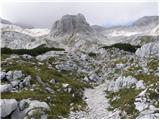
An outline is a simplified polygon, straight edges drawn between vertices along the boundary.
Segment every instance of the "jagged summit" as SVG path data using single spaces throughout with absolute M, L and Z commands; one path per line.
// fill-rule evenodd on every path
M 84 16 L 85 15 L 83 15 L 79 13 L 76 15 L 68 15 L 70 14 L 65 15 L 59 20 L 58 20 L 54 23 L 52 28 L 51 31 L 52 36 L 55 36 L 68 33 L 85 33 L 87 34 L 93 31 L 93 30 L 87 22 Z

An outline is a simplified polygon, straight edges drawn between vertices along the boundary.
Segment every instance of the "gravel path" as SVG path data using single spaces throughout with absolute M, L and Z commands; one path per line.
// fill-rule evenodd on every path
M 70 118 L 74 119 L 74 118 L 76 119 L 80 118 L 95 119 L 109 118 L 110 113 L 111 112 L 107 111 L 107 107 L 109 106 L 108 101 L 105 96 L 106 96 L 105 91 L 104 93 L 105 88 L 106 90 L 107 84 L 106 82 L 102 84 L 98 86 L 97 86 L 93 89 L 86 89 L 84 92 L 84 94 L 87 99 L 85 100 L 88 105 L 88 110 L 86 112 L 82 111 L 78 112 L 71 112 L 70 114 Z

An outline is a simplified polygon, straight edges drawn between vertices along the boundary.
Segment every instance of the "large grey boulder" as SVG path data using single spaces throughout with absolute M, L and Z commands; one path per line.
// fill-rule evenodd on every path
M 1 99 L 0 101 L 1 105 L 0 103 L 1 109 L 1 118 L 4 118 L 11 114 L 17 107 L 17 101 L 14 99 Z
M 150 42 L 152 43 L 148 43 L 142 46 L 141 48 L 137 49 L 136 53 L 135 54 L 139 57 L 146 58 L 152 55 L 158 56 L 159 52 L 159 43 L 157 42 Z
M 7 92 L 13 91 L 12 90 L 12 85 L 10 84 L 2 84 L 4 85 L 0 85 L 0 93 Z
M 16 70 L 14 71 L 8 71 L 6 74 L 6 76 L 7 80 L 12 81 L 16 80 L 22 77 L 23 76 L 22 71 L 18 71 Z
M 45 102 L 41 102 L 37 100 L 33 100 L 25 99 L 21 101 L 20 100 L 19 108 L 20 109 L 18 109 L 13 113 L 11 117 L 13 118 L 11 119 L 23 119 L 27 116 L 29 112 L 36 109 L 37 110 L 44 111 L 48 111 L 49 109 L 49 107 L 47 103 Z

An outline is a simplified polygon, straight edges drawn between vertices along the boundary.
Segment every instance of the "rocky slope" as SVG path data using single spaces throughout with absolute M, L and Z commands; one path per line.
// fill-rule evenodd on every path
M 23 29 L 14 25 L 6 24 L 2 26 L 2 44 L 4 41 L 3 47 L 8 47 L 13 49 L 1 48 L 1 70 L 0 74 L 1 82 L 0 88 L 1 96 L 1 118 L 11 118 L 15 119 L 32 118 L 39 118 L 43 119 L 50 118 L 86 118 L 90 119 L 105 118 L 111 119 L 132 118 L 143 119 L 141 118 L 158 119 L 159 113 L 159 55 L 157 17 L 145 17 L 135 22 L 133 25 L 125 27 L 116 27 L 108 29 L 98 30 L 102 28 L 90 26 L 82 14 L 76 15 L 65 15 L 59 20 L 55 22 L 50 32 L 38 32 L 33 29 L 26 33 L 27 29 Z M 146 36 L 146 32 L 155 33 L 150 36 Z M 117 30 L 121 33 L 117 36 Z M 118 40 L 123 39 L 122 44 Z M 129 35 L 134 32 L 138 32 L 135 34 Z M 116 37 L 112 34 L 116 33 Z M 133 43 L 137 45 L 132 45 Z

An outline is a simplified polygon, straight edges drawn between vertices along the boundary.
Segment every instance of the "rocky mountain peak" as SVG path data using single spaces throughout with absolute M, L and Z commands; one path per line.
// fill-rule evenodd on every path
M 153 24 L 157 25 L 159 22 L 159 17 L 157 16 L 145 16 L 139 19 L 132 24 L 135 26 L 144 26 L 149 24 Z
M 52 36 L 56 36 L 64 34 L 77 33 L 83 33 L 87 34 L 93 31 L 93 30 L 87 22 L 84 16 L 85 15 L 83 15 L 79 13 L 76 15 L 70 15 L 68 14 L 63 16 L 61 19 L 56 21 L 53 25 L 53 26 L 51 30 L 51 34 Z

